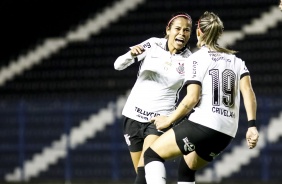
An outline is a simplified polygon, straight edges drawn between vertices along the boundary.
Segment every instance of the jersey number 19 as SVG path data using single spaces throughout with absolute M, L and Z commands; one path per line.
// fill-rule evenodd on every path
M 214 106 L 220 106 L 220 93 L 222 90 L 223 94 L 222 103 L 227 107 L 232 107 L 234 104 L 234 92 L 236 76 L 234 72 L 233 71 L 229 69 L 225 69 L 222 73 L 222 79 L 221 77 L 222 84 L 222 88 L 220 87 L 219 70 L 217 69 L 213 69 L 209 71 L 209 75 L 211 75 L 212 79 L 213 100 L 213 102 L 212 102 Z

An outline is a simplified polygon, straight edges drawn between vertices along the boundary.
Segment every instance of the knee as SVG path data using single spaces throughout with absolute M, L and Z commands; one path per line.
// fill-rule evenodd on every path
M 190 167 L 188 168 L 195 171 L 201 168 L 201 166 L 194 162 L 190 162 L 185 164 L 188 166 L 186 167 Z
M 145 165 L 149 163 L 149 162 L 156 161 L 164 162 L 164 159 L 159 156 L 156 152 L 149 147 L 144 153 L 144 163 Z
M 186 163 L 191 170 L 198 170 L 204 167 L 204 166 L 209 162 L 203 159 L 194 151 L 195 152 L 193 152 L 188 155 L 187 156 L 189 157 L 185 157 L 185 159 Z
M 187 164 L 187 167 L 191 168 L 190 169 L 195 171 L 198 170 L 198 166 L 194 164 Z
M 197 164 L 193 163 L 190 163 L 186 165 L 192 170 L 198 170 L 199 168 Z

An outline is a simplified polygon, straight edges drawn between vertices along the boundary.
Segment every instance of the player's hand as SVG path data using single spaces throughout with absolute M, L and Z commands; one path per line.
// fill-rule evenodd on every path
M 150 121 L 150 122 L 155 124 L 155 125 L 158 130 L 161 130 L 170 126 L 171 124 L 171 122 L 169 122 L 169 118 L 166 116 L 155 116 L 157 117 L 153 117 Z
M 132 56 L 136 56 L 142 54 L 145 50 L 141 45 L 137 45 L 131 48 L 131 54 Z
M 259 134 L 256 127 L 249 127 L 247 131 L 246 136 L 247 143 L 249 147 L 249 149 L 254 149 L 252 148 L 256 147 L 259 137 Z

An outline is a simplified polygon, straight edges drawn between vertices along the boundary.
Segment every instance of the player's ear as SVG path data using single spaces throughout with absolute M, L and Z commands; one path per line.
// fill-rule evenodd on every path
M 196 31 L 197 38 L 199 38 L 200 37 L 202 33 L 201 30 L 197 28 Z
M 197 37 L 199 37 L 201 33 L 199 29 L 197 27 L 196 31 Z
M 166 30 L 166 35 L 169 35 L 170 33 L 170 29 L 167 25 Z

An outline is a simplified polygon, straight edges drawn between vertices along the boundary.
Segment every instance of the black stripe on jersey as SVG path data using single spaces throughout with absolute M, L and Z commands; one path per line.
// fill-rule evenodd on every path
M 168 40 L 166 43 L 165 50 L 168 51 L 169 51 L 168 42 Z
M 187 86 L 191 84 L 197 84 L 201 86 L 202 86 L 201 82 L 199 81 L 193 80 L 189 80 L 185 82 L 185 86 L 186 84 Z
M 179 98 L 180 91 L 182 88 L 183 86 L 184 88 L 184 85 L 181 85 L 181 86 L 177 91 L 175 100 L 175 104 L 178 102 Z M 183 82 L 181 83 L 183 84 Z
M 138 62 L 138 58 L 136 56 L 134 59 L 134 62 Z
M 248 72 L 244 73 L 240 76 L 240 80 L 241 79 L 245 76 L 250 75 L 250 73 Z

